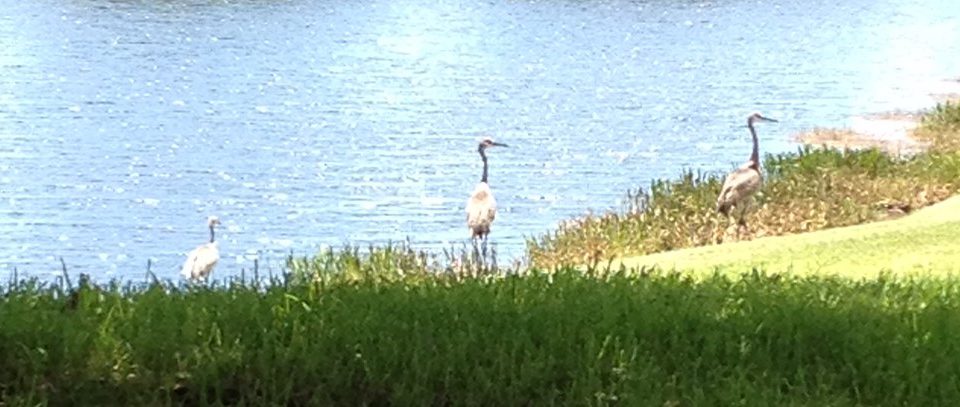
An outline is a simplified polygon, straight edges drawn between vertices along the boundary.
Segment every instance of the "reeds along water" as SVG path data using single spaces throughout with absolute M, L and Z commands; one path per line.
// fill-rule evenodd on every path
M 960 101 L 939 103 L 929 112 L 921 117 L 921 124 L 917 132 L 918 137 L 931 141 L 936 151 L 955 151 L 960 150 Z
M 286 266 L 287 272 L 295 282 L 310 282 L 336 280 L 374 280 L 386 282 L 413 279 L 433 279 L 437 278 L 459 280 L 472 277 L 493 277 L 519 273 L 522 262 L 502 266 L 498 263 L 496 245 L 491 243 L 485 254 L 477 245 L 453 246 L 437 253 L 416 249 L 408 241 L 379 246 L 369 245 L 365 251 L 356 246 L 349 246 L 339 249 L 327 249 L 313 256 L 301 257 L 289 257 Z
M 751 233 L 742 237 L 730 232 L 731 221 L 716 213 L 713 208 L 724 174 L 684 171 L 677 180 L 654 180 L 649 188 L 628 192 L 624 209 L 565 221 L 556 231 L 527 240 L 527 251 L 532 265 L 551 268 L 562 264 L 598 264 L 620 256 L 646 254 L 680 248 L 720 243 L 737 239 L 813 231 L 883 219 L 891 216 L 892 211 L 907 212 L 938 202 L 955 193 L 960 187 L 960 155 L 956 147 L 960 136 L 960 105 L 940 105 L 924 117 L 918 134 L 938 140 L 930 151 L 908 157 L 894 157 L 876 149 L 840 151 L 802 146 L 796 153 L 767 155 L 763 161 L 764 184 L 748 217 Z

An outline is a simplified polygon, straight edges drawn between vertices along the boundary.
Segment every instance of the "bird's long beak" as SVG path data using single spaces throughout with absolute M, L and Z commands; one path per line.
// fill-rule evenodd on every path
M 771 122 L 778 122 L 778 120 L 773 119 L 761 116 L 759 118 L 764 121 Z
M 493 142 L 492 145 L 495 146 L 505 147 L 509 147 L 508 145 L 503 143 Z

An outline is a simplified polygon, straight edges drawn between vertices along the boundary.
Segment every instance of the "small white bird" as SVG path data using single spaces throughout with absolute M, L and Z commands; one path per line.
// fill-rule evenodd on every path
M 185 278 L 194 281 L 207 278 L 219 260 L 219 253 L 218 244 L 215 240 L 215 234 L 214 229 L 216 225 L 220 225 L 219 219 L 215 216 L 210 216 L 207 222 L 210 232 L 210 241 L 197 247 L 189 253 L 181 271 L 181 275 Z
M 487 137 L 479 142 L 478 151 L 483 162 L 483 171 L 481 179 L 475 188 L 466 205 L 467 225 L 471 232 L 471 237 L 485 240 L 490 231 L 490 227 L 496 216 L 496 202 L 492 192 L 488 184 L 488 164 L 485 152 L 486 149 L 493 146 L 508 147 L 506 144 L 494 142 L 491 138 Z
M 752 137 L 753 149 L 749 160 L 727 176 L 717 200 L 716 210 L 728 217 L 732 207 L 737 207 L 740 212 L 738 223 L 740 227 L 746 227 L 745 214 L 749 203 L 760 188 L 763 181 L 760 169 L 758 139 L 753 123 L 758 120 L 772 122 L 778 122 L 776 120 L 764 117 L 757 112 L 748 117 L 747 124 Z

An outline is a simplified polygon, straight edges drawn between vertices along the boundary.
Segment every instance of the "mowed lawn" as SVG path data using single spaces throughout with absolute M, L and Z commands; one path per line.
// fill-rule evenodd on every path
M 773 273 L 786 273 L 800 275 L 835 275 L 853 278 L 873 278 L 884 272 L 902 276 L 931 275 L 942 276 L 960 272 L 960 195 L 895 220 L 879 222 L 802 234 L 762 238 L 750 241 L 737 242 L 658 253 L 650 255 L 624 258 L 613 262 L 614 267 L 624 266 L 634 268 L 655 266 L 664 270 L 691 271 L 701 273 L 718 271 L 739 274 L 754 268 Z

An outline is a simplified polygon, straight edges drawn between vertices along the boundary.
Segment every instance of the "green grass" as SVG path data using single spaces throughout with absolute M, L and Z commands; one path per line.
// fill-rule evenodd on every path
M 835 278 L 746 275 L 735 278 L 715 274 L 696 280 L 676 274 L 609 274 L 599 279 L 568 270 L 550 274 L 462 279 L 407 277 L 389 280 L 331 275 L 267 287 L 237 285 L 189 288 L 158 284 L 143 287 L 85 286 L 75 293 L 33 283 L 19 283 L 0 290 L 0 401 L 4 405 L 419 405 L 872 405 L 956 405 L 960 394 L 960 280 L 883 278 L 859 282 Z
M 750 241 L 693 248 L 622 259 L 613 263 L 630 267 L 655 267 L 696 272 L 700 274 L 713 272 L 718 269 L 736 272 L 753 268 L 800 275 L 836 275 L 854 278 L 874 278 L 883 271 L 899 274 L 925 274 L 934 273 L 940 275 L 960 272 L 960 197 L 954 197 L 944 202 L 924 209 L 914 214 L 894 220 L 795 235 L 769 237 Z

